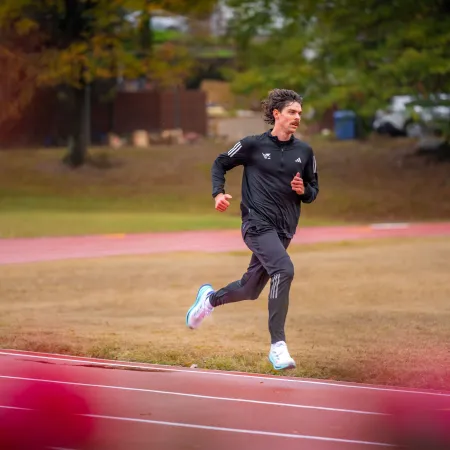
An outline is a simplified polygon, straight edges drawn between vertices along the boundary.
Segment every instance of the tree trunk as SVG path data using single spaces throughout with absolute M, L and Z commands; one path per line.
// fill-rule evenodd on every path
M 73 88 L 73 115 L 72 132 L 68 150 L 68 154 L 64 157 L 64 162 L 71 167 L 76 168 L 85 164 L 89 142 L 90 132 L 89 101 L 89 87 L 85 85 L 81 89 Z

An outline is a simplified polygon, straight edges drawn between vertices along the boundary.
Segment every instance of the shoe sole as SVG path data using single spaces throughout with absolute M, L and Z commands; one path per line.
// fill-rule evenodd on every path
M 198 290 L 196 299 L 194 303 L 188 311 L 186 315 L 186 325 L 191 329 L 195 329 L 195 328 L 190 326 L 189 323 L 189 318 L 190 314 L 192 311 L 196 306 L 200 300 L 201 296 L 200 295 L 200 291 L 205 287 L 213 287 L 209 284 L 203 284 Z
M 279 371 L 284 370 L 295 369 L 296 367 L 296 366 L 295 362 L 287 365 L 285 366 L 277 366 L 275 362 L 272 359 L 270 355 L 269 356 L 268 358 L 274 369 Z

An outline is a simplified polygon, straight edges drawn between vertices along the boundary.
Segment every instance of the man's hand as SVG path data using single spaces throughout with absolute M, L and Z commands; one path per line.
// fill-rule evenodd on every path
M 230 202 L 227 200 L 232 198 L 232 196 L 228 194 L 219 193 L 215 198 L 215 209 L 221 212 L 224 212 L 230 206 Z
M 304 194 L 305 190 L 302 178 L 301 178 L 299 173 L 297 173 L 291 182 L 291 184 L 292 190 L 293 190 L 299 195 L 300 195 Z

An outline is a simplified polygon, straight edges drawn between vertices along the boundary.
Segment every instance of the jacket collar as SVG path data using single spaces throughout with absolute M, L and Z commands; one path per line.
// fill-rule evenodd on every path
M 280 141 L 278 137 L 277 136 L 273 136 L 272 133 L 273 128 L 272 128 L 266 132 L 266 134 L 272 141 L 278 145 L 289 145 L 293 143 L 295 139 L 294 135 L 291 135 L 290 139 L 287 141 Z

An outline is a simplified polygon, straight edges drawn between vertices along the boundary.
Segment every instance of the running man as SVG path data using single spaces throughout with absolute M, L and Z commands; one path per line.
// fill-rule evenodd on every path
M 198 328 L 205 317 L 211 314 L 215 308 L 229 303 L 257 299 L 270 279 L 268 306 L 269 315 L 268 324 L 271 340 L 269 359 L 276 370 L 295 368 L 295 363 L 288 351 L 285 334 L 285 323 L 288 310 L 291 284 L 294 277 L 294 267 L 287 250 L 296 230 L 300 216 L 302 203 L 312 203 L 316 198 L 319 191 L 316 161 L 312 148 L 294 136 L 300 122 L 302 113 L 302 97 L 294 91 L 282 89 L 273 89 L 262 103 L 265 122 L 274 127 L 260 135 L 245 137 L 228 150 L 217 157 L 212 166 L 212 193 L 217 211 L 225 212 L 230 204 L 231 195 L 225 193 L 225 174 L 236 166 L 243 165 L 241 213 L 242 221 L 241 231 L 243 240 L 252 253 L 250 263 L 242 278 L 216 290 L 209 284 L 202 285 L 198 291 L 196 299 L 186 316 L 186 325 L 192 329 Z

